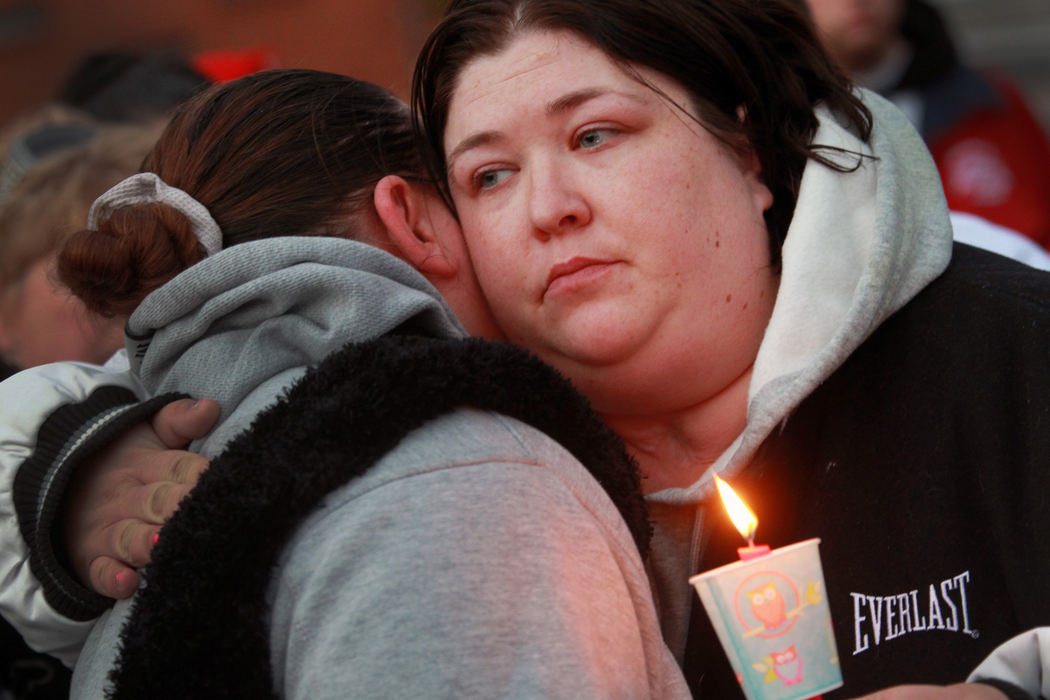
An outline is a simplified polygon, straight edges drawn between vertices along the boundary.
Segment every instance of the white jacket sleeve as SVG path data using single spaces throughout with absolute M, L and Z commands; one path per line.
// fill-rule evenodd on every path
M 1035 698 L 1050 698 L 1050 628 L 1042 627 L 1027 631 L 1005 642 L 994 650 L 971 674 L 967 681 L 974 682 L 986 679 L 1005 681 L 1022 689 Z
M 129 425 L 148 416 L 172 397 L 142 403 L 143 390 L 135 377 L 128 372 L 78 363 L 59 363 L 26 370 L 0 383 L 0 613 L 23 637 L 30 648 L 53 655 L 71 667 L 96 616 L 113 602 L 83 587 L 65 567 L 52 548 L 52 527 L 63 491 L 76 464 L 121 433 Z

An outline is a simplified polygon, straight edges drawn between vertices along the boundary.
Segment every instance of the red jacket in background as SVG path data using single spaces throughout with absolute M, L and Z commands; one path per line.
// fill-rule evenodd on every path
M 959 111 L 959 104 L 938 104 L 939 99 L 950 99 L 948 95 L 925 94 L 927 113 L 949 110 L 956 111 L 954 120 L 924 135 L 941 175 L 949 207 L 954 210 L 975 214 L 1024 234 L 1050 251 L 1050 145 L 1045 134 L 1016 88 L 1004 79 L 971 73 L 968 78 L 983 80 L 997 99 L 978 101 Z

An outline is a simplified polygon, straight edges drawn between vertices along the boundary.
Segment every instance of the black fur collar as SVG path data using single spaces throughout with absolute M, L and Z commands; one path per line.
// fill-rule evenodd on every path
M 438 340 L 401 335 L 348 346 L 313 369 L 276 404 L 265 411 L 214 460 L 192 494 L 165 527 L 123 633 L 120 660 L 111 674 L 115 698 L 276 697 L 271 686 L 265 597 L 272 571 L 287 539 L 326 494 L 364 472 L 411 431 L 428 420 L 464 405 L 487 409 L 525 421 L 550 435 L 574 454 L 601 483 L 623 515 L 644 559 L 651 534 L 634 464 L 619 441 L 557 372 L 515 347 L 477 340 Z

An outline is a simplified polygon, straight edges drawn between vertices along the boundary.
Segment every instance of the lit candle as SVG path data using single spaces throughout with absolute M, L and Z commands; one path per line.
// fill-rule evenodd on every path
M 739 559 L 746 561 L 769 553 L 770 549 L 766 544 L 754 545 L 754 535 L 757 528 L 758 521 L 755 515 L 734 490 L 722 479 L 714 474 L 715 482 L 721 499 L 728 514 L 735 527 L 748 542 L 747 547 L 737 548 Z
M 758 519 L 731 487 L 716 475 L 714 480 L 731 521 L 747 542 L 747 546 L 737 549 L 740 560 L 689 578 L 702 601 L 746 696 L 751 700 L 806 700 L 841 686 L 842 680 L 827 601 L 823 593 L 823 576 L 817 546 L 820 540 L 812 539 L 772 550 L 766 545 L 753 543 Z

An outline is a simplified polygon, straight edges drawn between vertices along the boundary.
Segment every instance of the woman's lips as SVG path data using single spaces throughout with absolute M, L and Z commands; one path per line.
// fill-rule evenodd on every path
M 606 273 L 614 263 L 609 261 L 577 257 L 565 262 L 554 265 L 549 272 L 544 296 L 560 293 L 573 292 L 591 283 Z

